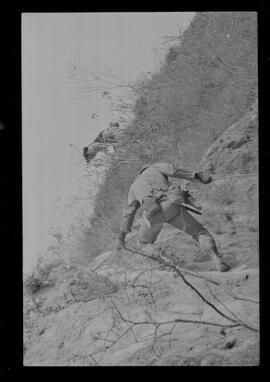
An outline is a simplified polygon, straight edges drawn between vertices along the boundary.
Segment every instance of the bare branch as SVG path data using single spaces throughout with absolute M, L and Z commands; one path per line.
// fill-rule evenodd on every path
M 113 305 L 122 321 L 132 324 L 137 325 L 154 325 L 156 329 L 160 327 L 162 325 L 166 325 L 178 323 L 192 323 L 206 325 L 221 327 L 227 327 L 231 328 L 241 326 L 241 324 L 240 323 L 228 324 L 223 324 L 215 322 L 200 320 L 193 320 L 189 319 L 177 318 L 170 320 L 157 322 L 159 321 L 149 320 L 135 321 L 125 317 L 120 311 L 116 304 L 112 301 L 112 305 Z
M 212 297 L 224 307 L 237 321 L 243 324 L 243 326 L 248 327 L 249 329 L 250 325 L 245 322 L 241 319 L 230 309 L 215 295 L 214 294 L 211 288 L 207 282 L 206 280 L 206 284 L 210 293 Z
M 130 252 L 138 254 L 142 256 L 147 257 L 155 261 L 159 262 L 172 269 L 181 277 L 185 284 L 189 286 L 201 299 L 220 315 L 238 326 L 244 325 L 237 320 L 231 317 L 224 313 L 219 309 L 216 306 L 203 296 L 201 292 L 188 281 L 186 279 L 182 273 L 177 266 L 171 264 L 160 258 L 149 255 L 147 255 L 141 252 L 128 248 L 126 249 L 130 251 Z M 248 328 L 253 331 L 257 331 L 259 330 L 248 325 L 245 325 L 246 328 Z
M 175 270 L 176 272 L 176 270 L 172 264 L 165 264 L 163 263 L 163 259 L 153 256 L 144 254 L 136 250 L 131 249 L 130 247 L 126 247 L 127 250 L 133 253 L 138 254 L 145 257 L 155 261 L 158 261 L 161 265 L 166 266 Z M 177 265 L 177 269 L 186 274 L 191 276 L 205 280 L 216 285 L 219 285 L 219 283 L 206 277 L 206 276 L 199 275 L 198 273 L 184 269 L 178 266 Z
M 229 295 L 235 299 L 235 300 L 239 300 L 248 302 L 252 303 L 259 304 L 259 302 L 260 301 L 256 300 L 253 299 L 240 296 L 237 296 L 239 295 L 229 293 Z

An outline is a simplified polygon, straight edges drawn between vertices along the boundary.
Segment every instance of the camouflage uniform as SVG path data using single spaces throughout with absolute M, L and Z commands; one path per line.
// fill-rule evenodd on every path
M 198 241 L 202 248 L 208 252 L 211 256 L 220 270 L 228 270 L 228 266 L 224 262 L 218 251 L 213 238 L 206 228 L 193 217 L 185 208 L 181 206 L 181 187 L 170 184 L 168 177 L 170 177 L 192 181 L 198 181 L 200 178 L 196 176 L 196 172 L 186 169 L 178 168 L 172 164 L 164 163 L 156 163 L 142 168 L 139 175 L 131 185 L 128 196 L 128 203 L 123 212 L 122 221 L 120 229 L 122 236 L 131 231 L 132 226 L 137 209 L 141 206 L 147 206 L 155 212 L 151 220 L 151 225 L 149 226 L 146 221 L 143 221 L 138 232 L 138 238 L 143 243 L 153 243 L 156 239 L 165 222 L 185 232 Z

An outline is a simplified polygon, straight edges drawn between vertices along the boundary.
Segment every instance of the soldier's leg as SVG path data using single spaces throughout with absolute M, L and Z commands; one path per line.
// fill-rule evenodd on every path
M 230 268 L 225 262 L 218 250 L 216 244 L 212 235 L 205 229 L 204 230 L 204 231 L 198 233 L 197 239 L 199 243 L 201 248 L 208 253 L 211 257 L 218 270 L 224 272 L 229 270 Z
M 150 226 L 143 220 L 138 231 L 137 236 L 140 242 L 144 244 L 153 243 L 156 239 L 162 228 L 163 224 L 164 223 L 157 223 Z
M 222 271 L 226 271 L 230 269 L 228 265 L 224 261 L 220 253 L 219 253 L 213 237 L 205 227 L 200 223 L 190 214 L 188 212 L 185 208 L 181 207 L 179 214 L 174 218 L 167 222 L 177 228 L 184 231 L 195 239 L 199 243 L 200 247 L 210 255 L 216 266 L 218 270 Z
M 168 220 L 168 216 L 172 217 L 177 215 L 178 211 L 177 209 L 171 207 L 171 203 L 167 200 L 160 203 L 160 206 L 155 199 L 148 197 L 143 205 L 146 205 L 146 212 L 154 211 L 154 214 L 150 214 L 151 216 L 149 217 L 149 213 L 147 213 L 148 219 L 145 215 L 138 232 L 137 236 L 140 242 L 145 244 L 148 243 L 154 243 L 163 226 L 164 222 Z

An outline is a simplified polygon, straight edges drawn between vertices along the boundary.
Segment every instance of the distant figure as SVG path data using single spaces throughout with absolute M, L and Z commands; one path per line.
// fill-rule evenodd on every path
M 101 143 L 97 143 L 99 142 L 95 143 L 94 143 L 87 147 L 87 146 L 83 148 L 83 155 L 87 163 L 88 163 L 93 159 L 94 159 L 98 152 L 102 152 L 106 153 L 107 151 L 107 147 Z
M 83 156 L 88 163 L 94 158 L 98 152 L 101 152 L 108 153 L 108 145 L 110 145 L 111 149 L 111 154 L 114 150 L 113 147 L 112 147 L 114 143 L 118 143 L 116 135 L 113 131 L 108 131 L 110 129 L 106 129 L 108 130 L 106 131 L 101 131 L 90 145 L 83 147 Z M 117 123 L 117 124 L 119 128 L 119 123 Z
M 154 163 L 143 167 L 140 171 L 138 176 L 132 184 L 129 190 L 127 207 L 124 209 L 122 219 L 118 241 L 117 249 L 120 250 L 125 247 L 125 238 L 127 233 L 131 231 L 136 211 L 141 205 L 143 210 L 143 220 L 138 233 L 138 238 L 141 243 L 147 244 L 155 241 L 165 222 L 185 232 L 198 242 L 202 249 L 209 253 L 219 271 L 224 272 L 230 269 L 217 249 L 214 239 L 207 229 L 191 215 L 188 211 L 194 208 L 188 208 L 188 206 L 197 208 L 189 197 L 188 190 L 182 189 L 180 185 L 175 185 L 169 182 L 169 177 L 184 179 L 191 181 L 199 181 L 205 184 L 211 182 L 211 177 L 207 175 L 204 171 L 197 172 L 187 169 L 179 168 L 171 164 L 165 163 Z

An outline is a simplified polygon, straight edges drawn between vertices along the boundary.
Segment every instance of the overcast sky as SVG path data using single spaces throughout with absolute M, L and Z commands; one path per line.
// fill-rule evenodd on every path
M 82 150 L 83 146 L 89 144 L 99 131 L 107 128 L 111 116 L 105 100 L 98 96 L 87 98 L 75 98 L 73 92 L 68 87 L 71 68 L 75 65 L 103 72 L 109 69 L 131 82 L 141 73 L 158 69 L 165 51 L 162 43 L 165 36 L 178 33 L 178 25 L 182 29 L 186 28 L 195 13 L 187 13 L 168 12 L 166 13 L 23 13 L 22 18 L 22 104 L 23 158 L 23 211 L 24 261 L 35 258 L 37 253 L 46 248 L 46 231 L 54 220 L 54 205 L 57 197 L 64 197 L 71 189 L 76 193 L 75 181 L 67 164 L 69 144 L 73 144 Z M 93 119 L 89 116 L 98 110 L 98 117 Z

